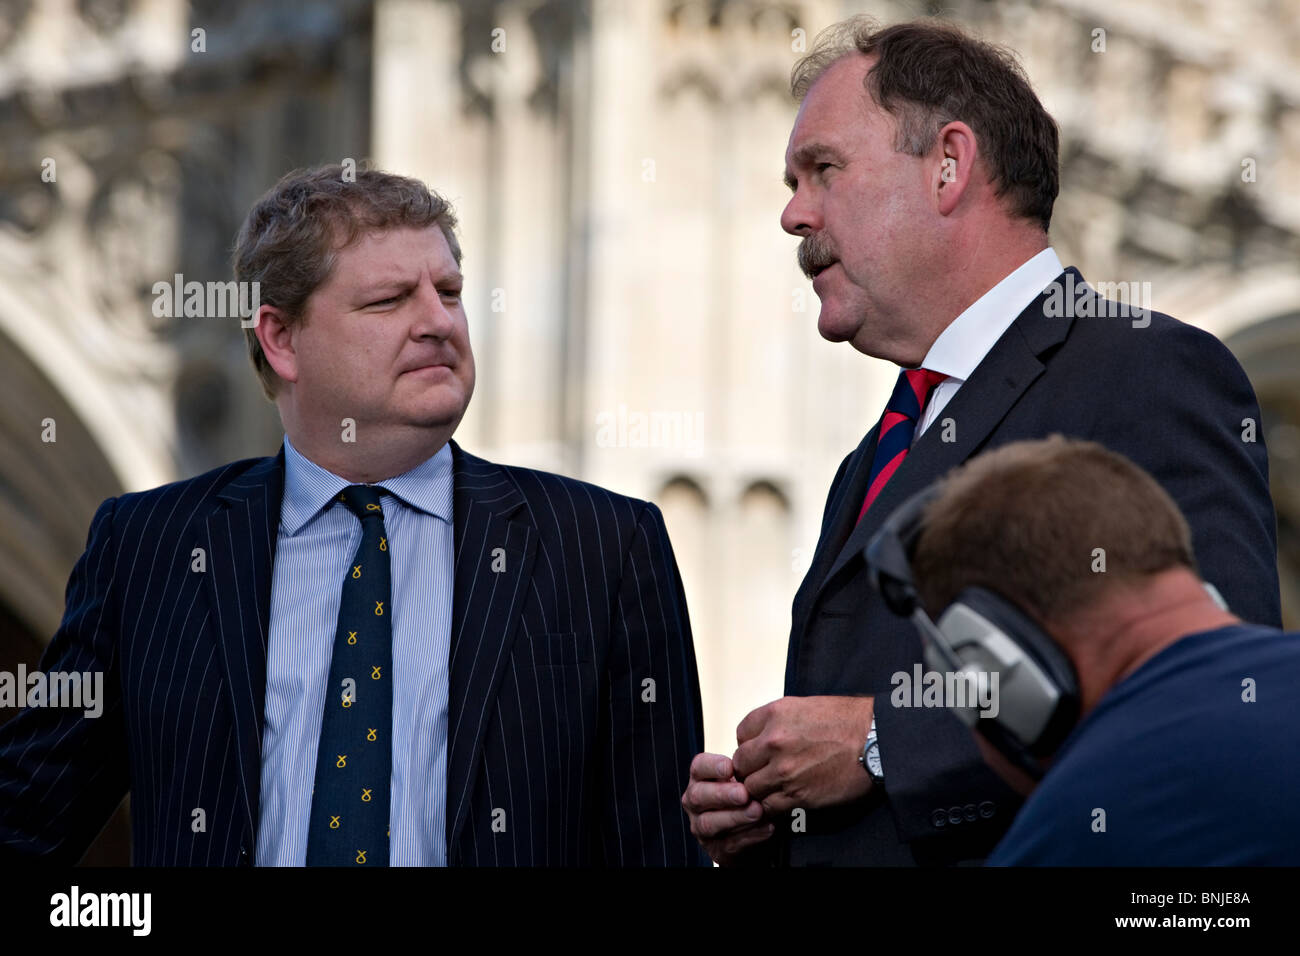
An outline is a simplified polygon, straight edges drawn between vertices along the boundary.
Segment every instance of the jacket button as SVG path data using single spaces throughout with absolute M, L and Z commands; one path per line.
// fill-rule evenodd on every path
M 996 811 L 996 806 L 994 802 L 986 800 L 979 804 L 979 816 L 986 819 L 993 817 Z
M 949 822 L 956 826 L 961 823 L 963 819 L 963 809 L 960 805 L 950 808 L 948 816 Z
M 937 828 L 941 828 L 945 826 L 947 822 L 947 816 L 945 811 L 941 808 L 932 811 L 931 818 L 932 825 Z

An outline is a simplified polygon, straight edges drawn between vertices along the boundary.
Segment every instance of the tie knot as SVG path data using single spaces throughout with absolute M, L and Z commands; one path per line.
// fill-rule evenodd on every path
M 382 508 L 379 502 L 381 492 L 386 492 L 384 488 L 376 486 L 362 485 L 350 485 L 341 492 L 338 497 L 358 518 L 363 520 L 369 517 L 383 518 Z
M 914 421 L 918 420 L 933 387 L 948 377 L 945 373 L 920 368 L 901 370 L 887 409 L 902 415 Z
M 923 405 L 925 398 L 933 387 L 948 377 L 946 374 L 921 368 L 904 370 L 905 375 L 920 398 Z

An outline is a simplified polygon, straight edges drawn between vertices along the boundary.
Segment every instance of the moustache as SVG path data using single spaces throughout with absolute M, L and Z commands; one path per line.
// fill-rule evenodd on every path
M 814 233 L 805 237 L 801 242 L 797 251 L 797 259 L 800 270 L 810 279 L 823 269 L 838 261 L 838 257 L 829 241 L 823 233 Z

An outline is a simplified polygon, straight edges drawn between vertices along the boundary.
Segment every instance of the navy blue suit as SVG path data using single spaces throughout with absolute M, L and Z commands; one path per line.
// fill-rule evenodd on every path
M 1258 403 L 1242 368 L 1214 336 L 1154 311 L 1147 327 L 1134 327 L 1132 317 L 1054 317 L 1045 291 L 1019 315 L 913 447 L 859 524 L 858 517 L 876 444 L 878 423 L 841 465 L 831 486 L 815 556 L 794 601 L 785 686 L 787 695 L 876 695 L 876 721 L 886 785 L 858 803 L 807 813 L 806 832 L 791 834 L 782 826 L 774 843 L 751 854 L 758 861 L 800 865 L 865 864 L 909 865 L 980 860 L 1006 830 L 1021 800 L 986 768 L 967 728 L 945 710 L 888 707 L 891 675 L 923 660 L 914 624 L 890 614 L 868 580 L 861 551 L 896 505 L 979 452 L 1014 441 L 1057 434 L 1093 440 L 1129 457 L 1155 477 L 1187 516 L 1202 576 L 1218 587 L 1234 613 L 1252 622 L 1280 627 L 1275 517 L 1268 486 L 1268 466 Z M 1056 281 L 1067 289 L 1085 285 L 1082 276 L 1071 267 Z M 1100 297 L 1088 290 L 1093 315 L 1106 315 Z
M 449 692 L 446 838 L 449 865 L 705 865 L 680 804 L 692 757 L 704 747 L 701 708 L 692 639 L 681 582 L 660 513 L 654 505 L 556 475 L 490 463 L 463 452 L 453 441 L 455 570 Z M 237 461 L 192 479 L 108 500 L 99 507 L 68 585 L 65 615 L 41 662 L 44 670 L 105 672 L 105 713 L 95 720 L 68 709 L 28 709 L 0 728 L 0 857 L 75 864 L 128 790 L 136 865 L 251 865 L 256 844 L 272 569 L 284 479 L 284 449 L 275 457 Z M 197 548 L 205 553 L 206 569 L 192 569 Z M 196 833 L 194 810 L 204 810 L 205 826 Z

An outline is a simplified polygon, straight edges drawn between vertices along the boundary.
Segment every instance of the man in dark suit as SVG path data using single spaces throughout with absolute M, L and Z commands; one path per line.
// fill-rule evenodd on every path
M 802 237 L 798 258 L 821 301 L 820 334 L 903 367 L 885 413 L 840 467 L 831 485 L 815 555 L 795 598 L 784 697 L 752 712 L 738 727 L 735 755 L 699 754 L 683 801 L 701 844 L 720 863 L 912 865 L 980 860 L 1004 833 L 1021 799 L 987 769 L 962 723 L 944 710 L 888 706 L 891 676 L 923 660 L 915 628 L 890 614 L 868 582 L 861 550 L 896 504 L 981 450 L 1054 432 L 1097 441 L 1131 458 L 1155 476 L 1187 515 L 1204 574 L 1240 617 L 1276 627 L 1280 622 L 1275 526 L 1258 405 L 1240 365 L 1214 337 L 1159 313 L 1122 308 L 1091 290 L 1076 269 L 1063 269 L 1046 234 L 1058 186 L 1058 130 L 1009 54 L 932 20 L 879 29 L 868 18 L 854 18 L 827 31 L 792 73 L 792 90 L 802 101 L 786 153 L 787 181 L 794 194 L 781 219 L 786 232 Z
M 349 180 L 334 166 L 290 173 L 254 206 L 236 243 L 236 278 L 258 284 L 260 302 L 247 344 L 264 389 L 278 406 L 287 437 L 277 456 L 234 462 L 192 479 L 103 502 L 69 583 L 66 614 L 42 661 L 48 671 L 104 672 L 107 700 L 98 720 L 69 709 L 30 708 L 0 729 L 0 855 L 74 863 L 129 789 L 135 864 L 152 865 L 681 865 L 706 863 L 679 804 L 691 756 L 703 746 L 700 698 L 686 604 L 662 517 L 654 505 L 560 476 L 490 463 L 463 451 L 450 439 L 470 400 L 475 380 L 452 209 L 419 181 L 367 170 Z

